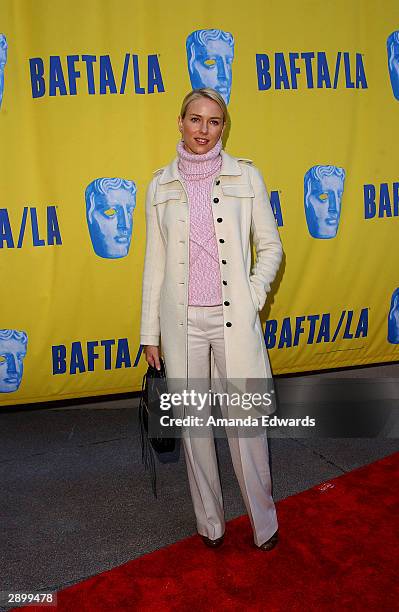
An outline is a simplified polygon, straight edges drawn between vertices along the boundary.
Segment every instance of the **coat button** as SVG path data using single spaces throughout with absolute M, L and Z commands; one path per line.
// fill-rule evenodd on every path
M 216 185 L 218 186 L 220 184 L 220 180 L 216 180 Z
M 227 264 L 227 261 L 224 259 L 222 259 L 222 264 Z
M 221 223 L 223 219 L 221 218 L 217 218 L 217 222 Z
M 222 239 L 219 239 L 220 244 L 221 243 L 224 243 L 225 242 L 224 239 L 220 238 Z
M 228 301 L 224 301 L 224 305 L 227 306 L 231 305 L 230 304 L 230 302 Z
M 215 203 L 219 203 L 219 198 L 215 197 L 213 201 Z
M 224 283 L 222 284 L 226 286 L 227 285 L 227 281 L 223 280 L 222 282 Z
M 228 321 L 227 323 L 226 321 L 226 326 L 229 327 L 233 326 L 232 325 L 232 323 Z

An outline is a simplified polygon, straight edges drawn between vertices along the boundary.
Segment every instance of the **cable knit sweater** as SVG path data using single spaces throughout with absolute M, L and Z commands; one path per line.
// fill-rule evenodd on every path
M 178 159 L 178 168 L 188 195 L 190 220 L 189 247 L 189 276 L 188 305 L 206 306 L 222 304 L 222 294 L 218 251 L 212 212 L 211 191 L 214 177 L 219 173 L 222 161 L 220 153 L 222 146 L 222 142 L 220 138 L 213 148 L 204 154 L 196 154 L 186 151 L 181 140 L 177 145 Z

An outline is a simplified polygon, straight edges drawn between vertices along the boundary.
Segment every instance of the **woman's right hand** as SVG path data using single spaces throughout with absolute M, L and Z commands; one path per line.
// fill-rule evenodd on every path
M 161 368 L 160 359 L 160 353 L 159 346 L 147 345 L 145 345 L 144 348 L 145 360 L 146 358 L 147 363 L 158 370 L 162 369 Z

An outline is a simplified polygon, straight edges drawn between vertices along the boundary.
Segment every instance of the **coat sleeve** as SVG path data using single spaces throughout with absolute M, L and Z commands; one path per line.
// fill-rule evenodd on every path
M 256 254 L 256 261 L 251 271 L 250 280 L 258 297 L 259 303 L 259 311 L 263 308 L 268 294 L 270 290 L 270 286 L 276 275 L 282 260 L 283 252 L 282 246 L 273 211 L 271 205 L 269 196 L 261 172 L 254 166 L 248 166 L 252 184 L 255 194 L 252 211 L 251 228 Z
M 140 336 L 140 341 L 142 345 L 150 345 L 159 346 L 160 342 L 160 297 L 161 289 L 164 277 L 165 261 L 165 246 L 162 237 L 157 217 L 156 207 L 153 203 L 156 185 L 157 177 L 154 177 L 147 188 L 145 208 L 146 220 L 146 244 L 142 288 L 142 302 Z

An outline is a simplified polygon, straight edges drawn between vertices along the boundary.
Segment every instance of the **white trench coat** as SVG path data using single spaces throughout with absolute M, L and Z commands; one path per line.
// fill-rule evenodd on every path
M 222 166 L 212 185 L 212 211 L 219 255 L 222 286 L 226 367 L 227 379 L 256 379 L 271 378 L 271 370 L 259 315 L 281 262 L 283 250 L 267 190 L 260 172 L 249 159 L 231 157 L 222 149 Z M 187 379 L 187 335 L 189 248 L 189 213 L 188 198 L 177 167 L 177 156 L 170 164 L 156 171 L 147 191 L 146 200 L 146 246 L 143 277 L 140 339 L 141 345 L 161 345 L 168 379 Z M 216 381 L 219 376 L 212 354 L 211 359 L 211 378 Z M 256 260 L 251 270 L 251 231 L 256 253 Z

